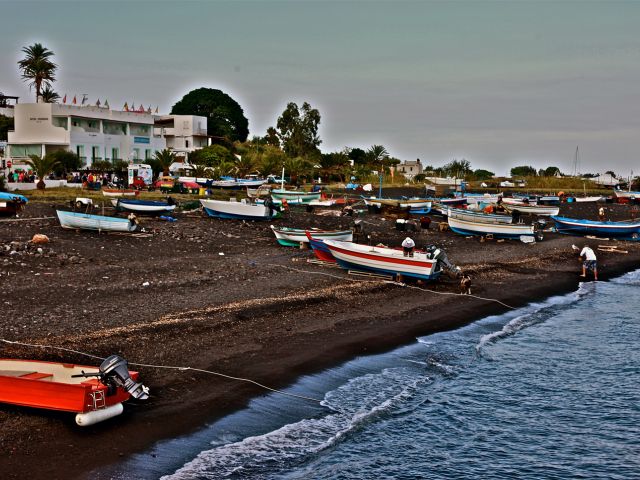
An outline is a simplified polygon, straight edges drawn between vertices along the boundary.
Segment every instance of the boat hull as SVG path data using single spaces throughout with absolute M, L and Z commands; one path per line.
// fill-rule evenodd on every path
M 126 200 L 118 199 L 116 200 L 112 200 L 112 204 L 119 210 L 128 211 L 141 214 L 156 215 L 173 211 L 177 206 L 162 202 L 158 202 L 137 200 Z
M 428 259 L 425 254 L 417 253 L 412 257 L 405 257 L 401 251 L 384 247 L 377 247 L 331 240 L 326 240 L 325 244 L 330 250 L 337 262 L 342 268 L 350 270 L 367 271 L 394 276 L 401 275 L 424 280 L 433 280 L 438 278 L 441 272 L 437 267 L 437 261 Z
M 272 225 L 270 226 L 279 244 L 285 246 L 292 246 L 296 247 L 300 245 L 300 243 L 308 243 L 309 240 L 306 234 L 307 230 L 290 228 L 278 228 Z M 318 239 L 325 240 L 329 239 L 350 242 L 353 240 L 353 232 L 350 230 L 331 231 L 317 230 L 308 230 L 312 237 Z
M 318 260 L 325 262 L 336 263 L 336 260 L 327 245 L 324 244 L 324 240 L 320 239 L 313 238 L 310 232 L 307 230 L 306 235 L 313 253 Z
M 554 216 L 559 214 L 560 207 L 554 206 L 534 205 L 536 206 L 528 205 L 510 205 L 505 208 L 512 211 L 517 211 L 523 214 L 530 214 L 542 216 Z
M 466 210 L 461 209 L 447 208 L 447 216 L 455 219 L 479 222 L 483 223 L 512 224 L 512 218 L 511 216 L 495 214 L 488 214 L 483 212 Z
M 619 222 L 601 222 L 569 218 L 565 217 L 553 216 L 549 217 L 555 222 L 557 233 L 576 235 L 582 236 L 589 235 L 636 241 L 640 240 L 640 222 L 633 223 Z
M 277 214 L 272 214 L 270 209 L 262 205 L 257 205 L 247 204 L 240 202 L 229 202 L 213 200 L 206 200 L 202 199 L 200 201 L 206 212 L 210 217 L 225 219 L 246 220 L 266 220 L 274 218 Z
M 135 190 L 129 190 L 109 189 L 102 189 L 103 196 L 110 197 L 131 197 L 139 195 L 139 191 Z
M 517 239 L 523 236 L 535 236 L 535 228 L 533 225 L 486 223 L 476 222 L 452 218 L 448 218 L 449 228 L 456 233 L 467 236 L 471 235 L 482 236 L 490 234 L 497 238 L 508 238 Z
M 133 223 L 126 219 L 95 215 L 86 214 L 75 212 L 70 212 L 57 210 L 56 212 L 62 228 L 69 229 L 76 229 L 100 231 L 125 232 L 134 232 L 137 228 L 137 224 Z
M 303 204 L 311 202 L 313 200 L 320 200 L 321 192 L 303 192 L 291 191 L 279 189 L 275 189 L 271 191 L 272 198 L 280 201 L 285 200 L 289 203 L 298 203 Z

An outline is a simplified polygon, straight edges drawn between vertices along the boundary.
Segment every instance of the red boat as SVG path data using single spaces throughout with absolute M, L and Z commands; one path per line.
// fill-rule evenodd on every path
M 318 260 L 332 263 L 336 263 L 336 259 L 331 252 L 322 239 L 317 239 L 312 237 L 313 232 L 305 231 L 305 234 L 309 240 L 309 244 L 314 254 Z
M 29 407 L 49 409 L 76 413 L 76 423 L 81 426 L 88 426 L 120 414 L 123 410 L 122 403 L 132 397 L 143 400 L 148 398 L 148 389 L 138 382 L 138 373 L 128 370 L 126 360 L 113 354 L 98 367 L 86 366 L 62 363 L 12 359 L 0 359 L 0 402 Z
M 103 187 L 102 191 L 104 196 L 111 197 L 135 196 L 137 196 L 140 194 L 139 190 L 127 189 L 104 189 Z

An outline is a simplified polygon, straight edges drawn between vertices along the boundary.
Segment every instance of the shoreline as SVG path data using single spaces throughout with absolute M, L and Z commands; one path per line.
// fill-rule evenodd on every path
M 340 270 L 329 270 L 302 262 L 310 253 L 276 246 L 260 227 L 257 237 L 270 239 L 259 251 L 267 260 L 248 260 L 255 263 L 241 271 L 240 264 L 247 264 L 247 245 L 227 255 L 234 257 L 233 269 L 225 260 L 207 270 L 206 278 L 221 277 L 215 286 L 192 276 L 173 280 L 168 274 L 176 265 L 171 254 L 162 257 L 168 264 L 159 274 L 165 284 L 153 284 L 155 301 L 141 302 L 147 291 L 140 287 L 130 294 L 131 286 L 107 285 L 97 286 L 96 296 L 106 295 L 112 302 L 110 315 L 85 322 L 91 311 L 60 323 L 49 316 L 49 328 L 25 326 L 26 336 L 3 326 L 2 338 L 29 339 L 103 355 L 120 352 L 131 362 L 193 366 L 253 379 L 276 389 L 288 386 L 302 375 L 318 372 L 358 356 L 388 351 L 429 333 L 454 329 L 490 315 L 506 311 L 504 306 L 468 297 L 438 295 L 379 282 L 341 281 L 321 274 L 326 272 L 347 278 Z M 9 453 L 0 459 L 0 471 L 9 472 L 7 478 L 23 478 L 26 462 L 31 478 L 100 478 L 99 468 L 148 449 L 154 442 L 196 431 L 205 424 L 242 408 L 252 399 L 265 391 L 250 385 L 192 373 L 169 373 L 140 368 L 143 382 L 151 387 L 153 397 L 145 404 L 128 403 L 123 416 L 80 431 L 66 414 L 2 406 L 0 420 L 4 432 L 3 449 Z M 450 258 L 474 275 L 474 294 L 498 299 L 515 307 L 576 290 L 579 280 L 579 263 L 568 253 L 571 243 L 585 243 L 582 238 L 551 235 L 536 247 L 514 243 L 483 242 L 432 232 L 426 234 L 445 246 Z M 599 254 L 602 281 L 639 268 L 640 250 L 635 244 L 624 243 L 630 254 Z M 2 355 L 55 359 L 60 355 L 10 347 Z M 225 242 L 247 227 L 224 223 Z M 442 292 L 456 291 L 455 284 L 444 281 L 427 287 Z M 122 264 L 98 265 L 99 273 L 110 277 Z M 24 304 L 24 318 L 39 314 L 38 305 Z M 204 225 L 209 233 L 223 224 L 196 220 L 193 225 Z M 147 313 L 132 312 L 122 317 L 136 301 L 146 307 Z M 222 247 L 218 244 L 196 258 L 220 260 L 211 255 Z M 38 286 L 25 284 L 17 287 L 28 298 Z M 97 239 L 92 248 L 108 247 L 113 238 Z M 181 299 L 167 296 L 176 289 L 189 287 Z M 55 232 L 55 236 L 73 241 L 75 232 Z M 282 266 L 319 273 L 294 275 Z M 145 239 L 122 240 L 133 248 Z M 76 272 L 69 270 L 60 274 L 67 282 Z M 88 260 L 79 269 L 91 269 L 93 265 Z M 73 356 L 74 363 L 87 360 Z M 184 309 L 183 299 L 193 308 Z

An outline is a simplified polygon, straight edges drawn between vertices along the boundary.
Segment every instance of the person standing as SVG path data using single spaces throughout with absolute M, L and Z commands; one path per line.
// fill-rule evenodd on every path
M 582 273 L 581 277 L 586 278 L 587 271 L 591 271 L 594 276 L 594 280 L 597 281 L 598 280 L 597 265 L 597 259 L 595 254 L 593 250 L 586 244 L 580 253 L 580 256 L 583 261 L 582 269 Z
M 601 222 L 605 221 L 605 210 L 603 206 L 601 206 L 598 211 L 598 217 Z
M 404 241 L 402 243 L 403 250 L 403 254 L 406 258 L 408 256 L 413 258 L 414 254 L 415 242 L 410 237 L 406 237 Z

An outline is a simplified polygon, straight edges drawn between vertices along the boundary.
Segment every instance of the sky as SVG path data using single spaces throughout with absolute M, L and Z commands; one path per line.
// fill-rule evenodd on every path
M 572 173 L 577 145 L 580 173 L 612 170 L 623 176 L 640 173 L 640 2 L 552 1 L 326 1 L 53 0 L 0 0 L 0 91 L 30 102 L 34 95 L 20 78 L 16 65 L 23 47 L 39 41 L 53 51 L 60 70 L 53 89 L 65 96 L 88 94 L 90 102 L 109 100 L 111 107 L 121 109 L 125 102 L 156 106 L 165 114 L 189 90 L 201 87 L 219 88 L 240 103 L 249 121 L 250 135 L 263 135 L 292 100 L 300 105 L 306 100 L 321 113 L 320 137 L 323 152 L 382 144 L 396 158 L 440 166 L 454 159 L 468 159 L 474 168 L 485 168 L 503 176 L 516 165 L 557 166 L 565 173 Z

